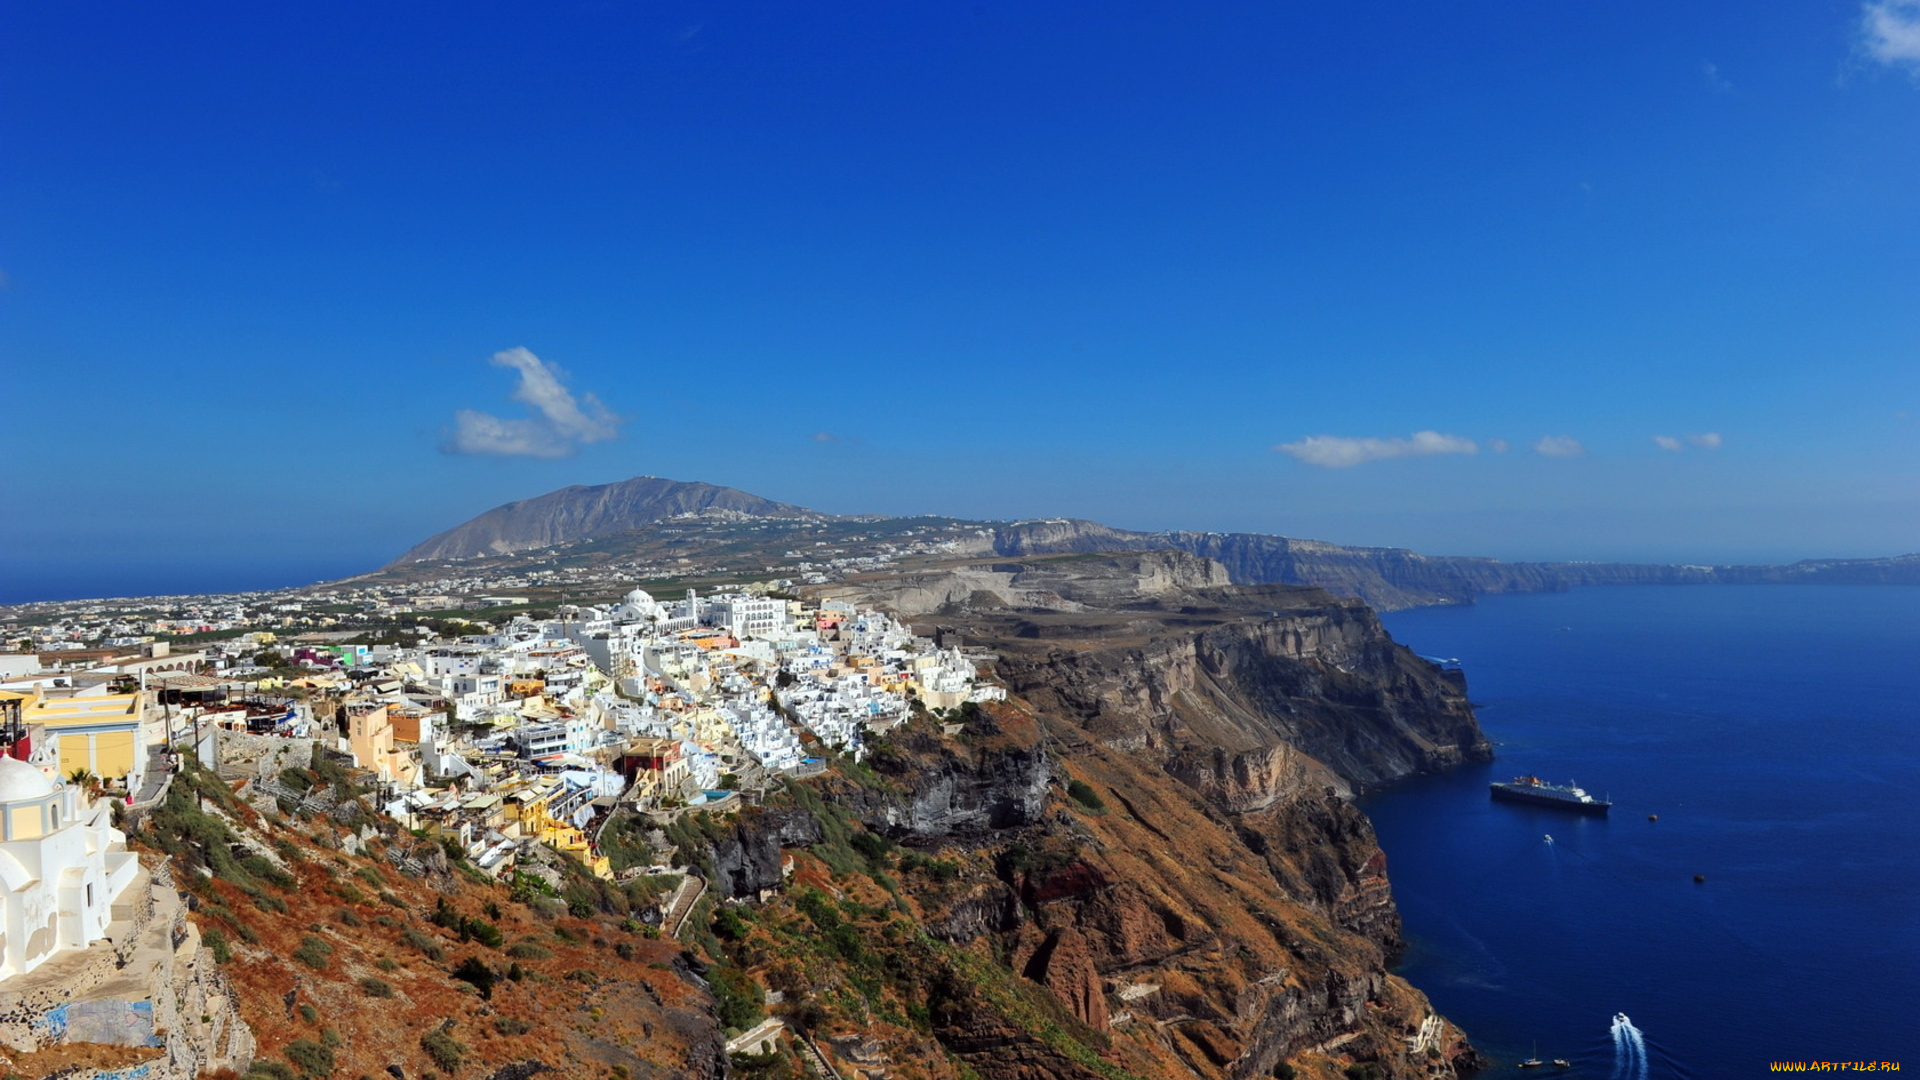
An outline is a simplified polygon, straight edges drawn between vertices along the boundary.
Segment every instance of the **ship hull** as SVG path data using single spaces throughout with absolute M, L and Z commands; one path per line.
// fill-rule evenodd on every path
M 1583 802 L 1575 800 L 1494 783 L 1491 787 L 1492 797 L 1496 799 L 1551 807 L 1578 813 L 1600 816 L 1607 815 L 1611 804 L 1603 801 Z

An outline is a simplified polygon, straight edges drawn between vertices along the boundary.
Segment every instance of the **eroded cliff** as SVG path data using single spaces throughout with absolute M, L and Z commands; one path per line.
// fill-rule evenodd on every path
M 924 715 L 872 742 L 869 760 L 783 792 L 722 830 L 712 849 L 717 874 L 735 897 L 779 894 L 714 922 L 722 956 L 785 996 L 787 1017 L 848 1066 L 882 1065 L 898 1076 L 1068 1077 L 1451 1076 L 1475 1061 L 1463 1038 L 1387 967 L 1401 940 L 1382 853 L 1365 818 L 1343 795 L 1357 787 L 1487 754 L 1460 682 L 1393 644 L 1365 606 L 1310 589 L 1224 587 L 1218 566 L 1172 552 L 1144 556 L 958 564 L 939 574 L 852 581 L 836 592 L 926 616 L 926 630 L 994 651 L 1010 700 L 942 717 Z

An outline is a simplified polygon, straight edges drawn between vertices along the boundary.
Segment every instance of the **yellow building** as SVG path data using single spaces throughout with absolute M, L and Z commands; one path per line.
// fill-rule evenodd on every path
M 556 798 L 568 794 L 565 785 L 556 778 L 542 778 L 505 794 L 505 805 L 515 821 L 520 835 L 532 838 L 579 860 L 595 875 L 604 878 L 612 877 L 610 863 L 606 856 L 595 853 L 585 834 L 566 820 L 556 817 L 550 812 Z M 508 829 L 509 837 L 516 831 Z
M 21 721 L 33 740 L 32 762 L 43 767 L 51 766 L 61 778 L 83 769 L 106 781 L 117 781 L 134 791 L 144 777 L 146 753 L 140 742 L 142 711 L 139 694 L 53 696 L 38 691 L 20 701 Z

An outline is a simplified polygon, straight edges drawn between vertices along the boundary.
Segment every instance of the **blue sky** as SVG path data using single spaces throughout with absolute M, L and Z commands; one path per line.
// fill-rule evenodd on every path
M 424 536 L 513 497 L 644 474 L 707 480 L 830 511 L 1089 517 L 1124 526 L 1251 530 L 1496 557 L 1743 561 L 1903 553 L 1920 540 L 1920 0 L 1791 4 L 1681 3 L 900 4 L 250 5 L 14 4 L 0 10 L 0 363 L 8 407 L 0 568 L 7 596 L 300 582 L 376 566 Z

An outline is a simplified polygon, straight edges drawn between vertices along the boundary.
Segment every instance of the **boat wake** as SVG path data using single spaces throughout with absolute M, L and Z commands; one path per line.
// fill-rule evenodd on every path
M 1624 1013 L 1615 1013 L 1611 1028 L 1615 1056 L 1614 1061 L 1613 1080 L 1647 1080 L 1649 1073 L 1649 1064 L 1646 1045 L 1642 1034 Z

